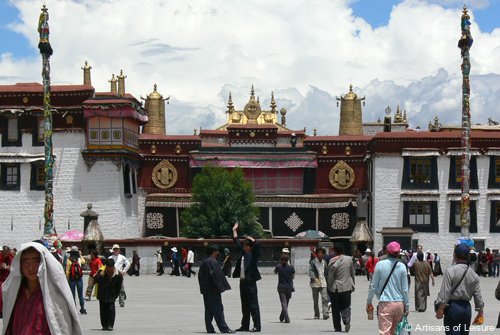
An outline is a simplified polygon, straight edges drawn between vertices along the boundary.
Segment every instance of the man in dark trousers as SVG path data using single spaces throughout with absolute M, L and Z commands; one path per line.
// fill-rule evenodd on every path
M 214 318 L 221 333 L 236 333 L 229 328 L 225 321 L 224 313 L 221 296 L 221 293 L 231 288 L 217 260 L 218 252 L 218 246 L 212 243 L 207 246 L 206 253 L 206 257 L 202 262 L 199 269 L 199 274 L 198 278 L 200 287 L 200 291 L 203 295 L 205 310 L 205 322 L 207 333 L 216 333 L 212 324 L 212 319 Z
M 240 278 L 240 295 L 243 315 L 240 328 L 235 331 L 241 331 L 260 332 L 261 328 L 260 311 L 258 301 L 258 294 L 256 282 L 261 279 L 257 264 L 258 260 L 261 255 L 260 243 L 249 235 L 242 244 L 238 237 L 237 231 L 239 224 L 235 223 L 233 230 L 233 240 L 238 249 L 239 256 L 233 274 L 233 278 Z M 250 315 L 252 316 L 254 327 L 249 330 L 250 320 Z
M 470 300 L 474 297 L 475 307 L 477 314 L 475 321 L 483 317 L 484 302 L 481 293 L 479 277 L 468 265 L 469 250 L 469 246 L 464 243 L 456 245 L 454 252 L 455 265 L 448 267 L 443 279 L 441 288 L 436 301 L 439 305 L 436 314 L 436 318 L 440 319 L 444 318 L 445 333 L 448 335 L 469 334 L 470 325 L 472 316 L 472 310 Z
M 118 298 L 123 281 L 123 277 L 115 266 L 115 261 L 111 258 L 107 258 L 105 264 L 105 269 L 97 272 L 95 276 L 95 282 L 99 284 L 98 289 L 97 298 L 99 301 L 100 315 L 102 330 L 112 331 L 114 326 L 115 316 L 115 300 Z

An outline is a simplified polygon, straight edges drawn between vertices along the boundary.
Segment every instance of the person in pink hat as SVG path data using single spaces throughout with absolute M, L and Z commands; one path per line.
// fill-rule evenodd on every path
M 372 301 L 375 294 L 378 299 L 378 321 L 379 331 L 381 335 L 394 335 L 397 327 L 397 323 L 402 320 L 404 314 L 408 314 L 410 305 L 407 275 L 407 270 L 405 264 L 397 260 L 401 248 L 398 242 L 393 241 L 387 245 L 387 252 L 388 258 L 379 261 L 376 266 L 372 282 L 371 281 L 367 302 L 367 312 L 373 308 Z

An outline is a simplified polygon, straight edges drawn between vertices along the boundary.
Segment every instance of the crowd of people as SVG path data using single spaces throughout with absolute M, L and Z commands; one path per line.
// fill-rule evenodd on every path
M 125 292 L 123 282 L 124 274 L 130 269 L 130 262 L 120 252 L 120 247 L 116 244 L 109 250 L 111 254 L 103 263 L 96 250 L 90 250 L 90 272 L 84 299 L 83 286 L 83 272 L 82 267 L 87 263 L 81 252 L 77 246 L 67 247 L 64 252 L 57 247 L 47 248 L 43 241 L 34 241 L 22 245 L 19 252 L 4 245 L 0 258 L 0 279 L 2 286 L 2 306 L 3 329 L 5 334 L 82 334 L 81 328 L 77 312 L 75 295 L 78 294 L 79 310 L 80 314 L 86 315 L 85 301 L 91 300 L 92 291 L 99 301 L 101 325 L 103 330 L 113 331 L 115 316 L 115 302 L 118 297 L 120 306 L 124 308 Z M 139 258 L 134 251 L 133 264 L 139 263 Z M 140 269 L 136 267 L 128 274 L 132 275 Z
M 41 240 L 21 245 L 19 252 L 4 246 L 0 255 L 0 281 L 2 285 L 2 316 L 6 334 L 81 334 L 76 301 L 78 295 L 79 314 L 87 314 L 84 302 L 91 299 L 93 291 L 99 302 L 102 330 L 113 331 L 115 314 L 115 300 L 122 308 L 125 304 L 124 274 L 139 276 L 140 258 L 135 249 L 130 263 L 122 253 L 119 245 L 113 245 L 107 258 L 99 256 L 96 250 L 90 251 L 88 284 L 84 295 L 82 267 L 87 263 L 77 246 L 68 247 L 64 253 L 56 248 L 47 249 Z M 353 256 L 346 255 L 343 243 L 334 243 L 329 251 L 320 247 L 311 249 L 309 272 L 314 319 L 332 319 L 334 332 L 350 331 L 351 327 L 351 296 L 355 289 L 355 276 L 366 276 L 370 283 L 366 308 L 369 317 L 377 314 L 379 331 L 383 335 L 394 335 L 397 323 L 410 312 L 410 288 L 413 276 L 415 295 L 415 312 L 425 312 L 428 308 L 429 286 L 435 284 L 435 276 L 443 275 L 439 255 L 428 250 L 424 253 L 421 245 L 415 250 L 402 250 L 398 242 L 391 242 L 376 255 L 368 248 L 362 256 L 358 249 Z M 207 333 L 216 333 L 212 323 L 214 318 L 221 333 L 248 332 L 262 332 L 257 283 L 261 278 L 258 263 L 262 253 L 259 241 L 250 236 L 240 240 L 237 222 L 233 228 L 233 242 L 236 249 L 236 262 L 233 272 L 229 248 L 224 248 L 219 255 L 219 247 L 211 242 L 206 248 L 205 256 L 199 268 L 198 280 L 205 307 L 205 325 Z M 477 313 L 474 322 L 481 323 L 484 305 L 480 291 L 479 275 L 498 277 L 498 267 L 495 263 L 500 257 L 497 249 L 477 253 L 464 243 L 455 246 L 453 265 L 446 270 L 438 296 L 433 305 L 437 319 L 444 318 L 444 326 L 447 334 L 456 334 L 451 330 L 457 327 L 469 328 L 472 318 L 470 300 L 474 299 Z M 290 249 L 284 248 L 274 272 L 279 276 L 277 288 L 281 309 L 278 319 L 284 323 L 291 323 L 288 307 L 294 291 L 295 268 L 290 264 Z M 240 327 L 232 331 L 225 321 L 221 294 L 231 288 L 227 280 L 229 276 L 240 279 L 239 284 L 242 317 Z M 171 275 L 193 276 L 194 253 L 191 248 L 171 248 L 170 262 L 172 266 Z M 164 274 L 162 250 L 157 249 L 158 275 Z M 378 299 L 378 311 L 374 314 L 373 297 Z
M 195 262 L 195 256 L 194 252 L 191 247 L 186 248 L 181 246 L 179 251 L 177 247 L 171 247 L 170 249 L 171 253 L 170 254 L 168 263 L 171 270 L 170 276 L 185 276 L 189 278 L 192 275 L 196 276 L 196 272 L 192 268 Z M 155 255 L 157 262 L 157 275 L 160 276 L 166 273 L 164 269 L 165 265 L 163 253 L 161 249 L 157 249 Z

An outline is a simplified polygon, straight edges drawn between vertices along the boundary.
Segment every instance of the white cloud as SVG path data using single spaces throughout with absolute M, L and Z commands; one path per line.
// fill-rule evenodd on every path
M 454 9 L 445 9 L 439 5 L 454 5 L 456 1 L 434 1 L 430 3 L 413 0 L 407 0 L 393 7 L 388 25 L 374 29 L 362 19 L 354 16 L 346 1 L 294 0 L 285 1 L 269 0 L 248 1 L 198 0 L 105 1 L 93 0 L 80 1 L 54 0 L 47 3 L 50 15 L 51 38 L 54 54 L 51 59 L 53 84 L 82 83 L 81 67 L 86 59 L 92 67 L 92 82 L 98 91 L 109 91 L 108 80 L 122 69 L 127 76 L 126 89 L 138 98 L 151 92 L 155 83 L 164 96 L 171 95 L 171 103 L 167 108 L 167 133 L 172 134 L 191 134 L 194 128 L 214 128 L 225 123 L 228 91 L 232 90 L 235 107 L 242 110 L 249 97 L 250 87 L 253 83 L 267 109 L 273 89 L 279 108 L 287 108 L 287 126 L 299 129 L 306 127 L 309 135 L 316 126 L 319 134 L 338 134 L 338 110 L 334 97 L 347 93 L 349 84 L 354 84 L 357 95 L 367 95 L 364 121 L 373 121 L 382 116 L 385 106 L 408 108 L 409 122 L 425 127 L 438 111 L 440 119 L 454 121 L 454 114 L 461 104 L 460 51 L 457 47 L 460 30 L 461 4 Z M 500 28 L 490 34 L 482 33 L 475 22 L 471 11 L 474 42 L 471 52 L 472 62 L 472 118 L 482 119 L 485 113 L 499 120 L 498 89 L 492 87 L 499 79 L 488 74 L 500 74 Z M 23 81 L 41 81 L 41 57 L 23 59 L 5 53 L 0 59 L 0 85 Z M 27 37 L 35 50 L 38 43 L 36 28 L 40 11 L 39 2 L 24 0 L 15 2 L 22 15 L 12 28 Z M 474 6 L 487 5 L 487 0 Z M 484 78 L 490 84 L 480 84 Z

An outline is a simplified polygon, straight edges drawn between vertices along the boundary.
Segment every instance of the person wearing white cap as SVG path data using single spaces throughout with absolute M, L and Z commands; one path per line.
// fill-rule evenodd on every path
M 171 257 L 171 261 L 173 265 L 173 269 L 170 275 L 180 276 L 180 261 L 181 261 L 180 257 L 178 253 L 178 249 L 176 247 L 172 247 L 171 249 L 172 253 Z
M 109 250 L 113 253 L 112 255 L 108 257 L 113 259 L 115 263 L 115 267 L 123 277 L 130 267 L 130 263 L 126 257 L 120 253 L 120 247 L 118 244 L 114 244 L 111 250 Z M 125 303 L 126 295 L 123 282 L 122 283 L 122 284 L 119 296 L 119 301 L 120 307 L 124 307 Z

